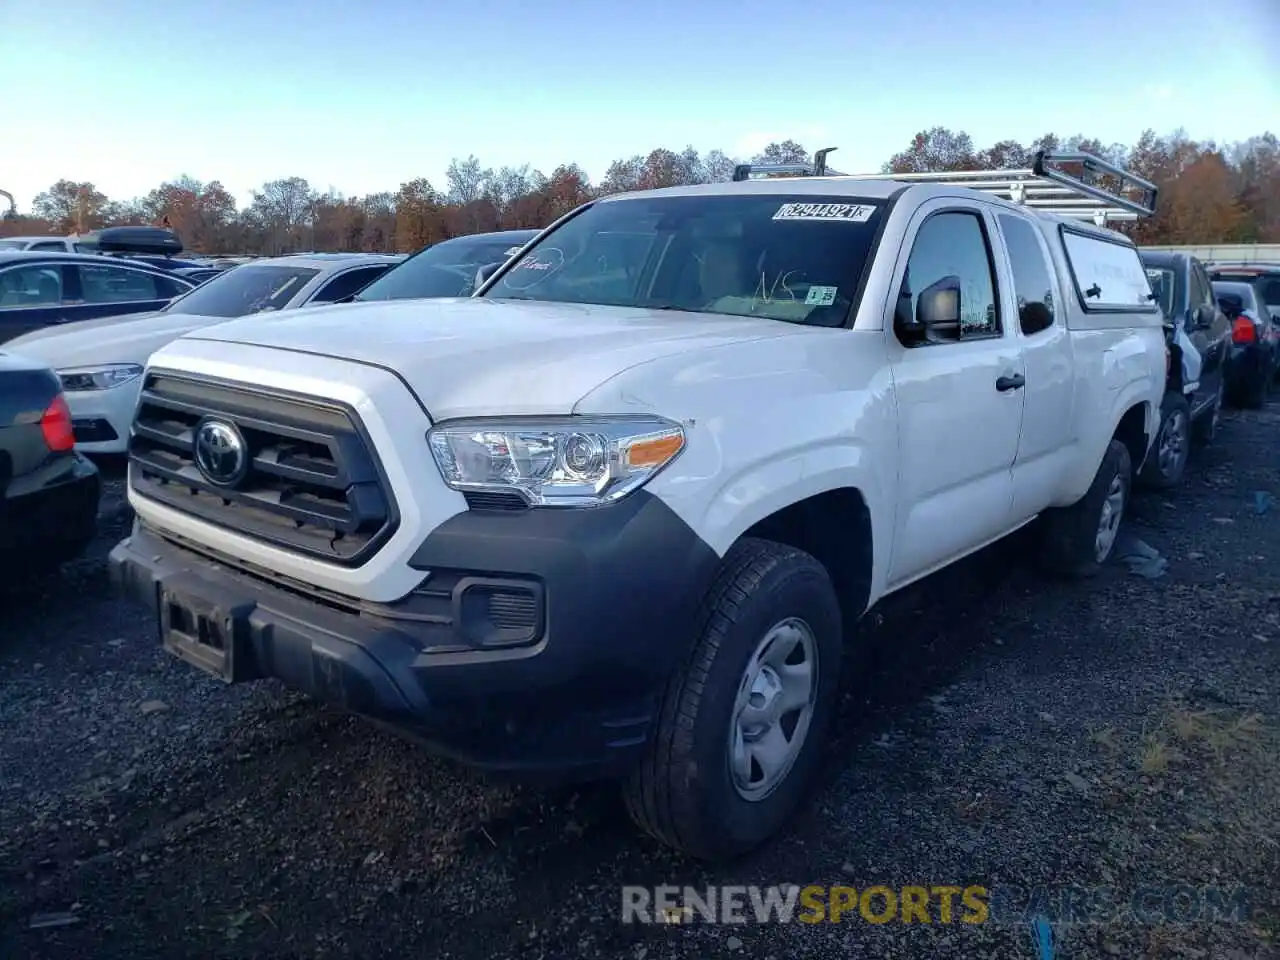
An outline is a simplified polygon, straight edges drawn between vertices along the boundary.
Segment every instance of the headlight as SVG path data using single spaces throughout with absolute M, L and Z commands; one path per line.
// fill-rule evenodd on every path
M 122 385 L 135 379 L 141 375 L 143 366 L 135 364 L 106 364 L 88 367 L 58 370 L 64 391 L 68 392 L 102 390 Z
M 461 491 L 516 493 L 534 506 L 589 506 L 615 501 L 642 486 L 676 457 L 684 447 L 685 435 L 681 425 L 659 417 L 563 417 L 532 420 L 473 420 L 442 423 L 428 431 L 427 438 L 435 460 L 448 486 Z

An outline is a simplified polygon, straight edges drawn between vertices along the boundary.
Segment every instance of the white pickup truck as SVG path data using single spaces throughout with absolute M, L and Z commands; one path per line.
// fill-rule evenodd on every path
M 137 525 L 110 557 L 121 588 L 155 607 L 167 650 L 229 683 L 271 677 L 408 734 L 441 753 L 495 771 L 621 778 L 636 821 L 660 840 L 697 857 L 720 858 L 747 851 L 783 827 L 813 781 L 844 657 L 858 656 L 856 622 L 880 598 L 1036 520 L 1043 559 L 1052 570 L 1087 575 L 1110 557 L 1131 484 L 1157 430 L 1167 362 L 1161 315 L 1134 245 L 1089 220 L 1151 212 L 1155 188 L 1104 166 L 1125 189 L 1103 190 L 1095 157 L 1038 157 L 1036 167 L 967 185 L 880 177 L 774 177 L 627 194 L 593 201 L 552 225 L 463 299 L 356 304 L 201 328 L 151 356 L 131 436 L 129 490 Z

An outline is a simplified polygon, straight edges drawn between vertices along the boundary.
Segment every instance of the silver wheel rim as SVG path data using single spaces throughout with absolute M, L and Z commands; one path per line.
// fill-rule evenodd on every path
M 816 638 L 806 621 L 789 617 L 770 628 L 757 646 L 742 675 L 734 706 L 729 735 L 729 766 L 734 787 L 743 799 L 756 803 L 769 795 L 785 780 L 804 745 L 814 711 L 819 671 Z
M 1158 452 L 1158 464 L 1163 476 L 1172 476 L 1179 470 L 1186 455 L 1186 419 L 1181 410 L 1175 410 L 1165 420 L 1159 441 Z
M 1111 482 L 1102 505 L 1101 514 L 1095 540 L 1095 559 L 1101 563 L 1107 559 L 1115 542 L 1125 506 L 1125 485 L 1122 476 L 1116 475 Z

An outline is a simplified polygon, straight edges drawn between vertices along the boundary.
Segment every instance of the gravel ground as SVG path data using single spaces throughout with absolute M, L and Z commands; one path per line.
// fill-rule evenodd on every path
M 1238 960 L 1280 956 L 1280 572 L 1280 507 L 1259 513 L 1258 491 L 1280 496 L 1280 409 L 1229 414 L 1217 444 L 1201 454 L 1176 494 L 1136 499 L 1128 529 L 1169 561 L 1165 575 L 1150 580 L 1116 564 L 1089 585 L 1046 583 L 1025 570 L 1011 541 L 895 597 L 866 622 L 866 655 L 857 664 L 817 801 L 778 842 L 733 867 L 710 869 L 684 862 L 635 835 L 611 789 L 532 790 L 485 782 L 386 734 L 265 683 L 227 689 L 164 656 L 144 614 L 114 600 L 102 559 L 129 522 L 117 480 L 104 501 L 103 536 L 88 556 L 38 588 L 4 596 L 0 656 L 0 955 L 28 957 L 401 957 L 850 958 L 1190 958 Z M 979 925 L 902 923 L 870 924 L 853 912 L 838 924 L 621 924 L 621 885 L 984 885 L 991 893 L 992 919 Z M 1103 885 L 1123 897 L 1151 885 L 1247 887 L 1248 915 L 1213 923 L 1124 918 L 1105 923 L 1053 922 L 1054 947 L 1036 946 L 1017 891 Z M 1047 898 L 1049 920 L 1072 920 Z

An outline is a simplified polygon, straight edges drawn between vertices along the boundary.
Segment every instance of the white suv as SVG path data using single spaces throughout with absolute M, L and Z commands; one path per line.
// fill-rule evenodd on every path
M 758 179 L 606 197 L 573 211 L 492 274 L 472 298 L 345 305 L 263 324 L 252 318 L 195 331 L 151 356 L 131 437 L 130 496 L 138 526 L 112 553 L 112 568 L 127 591 L 155 606 L 169 651 L 230 683 L 270 676 L 390 726 L 479 768 L 622 777 L 635 819 L 659 839 L 699 857 L 734 856 L 778 831 L 812 783 L 844 656 L 857 656 L 855 623 L 878 599 L 1038 519 L 1044 560 L 1055 570 L 1087 575 L 1109 558 L 1132 480 L 1156 431 L 1167 363 L 1160 314 L 1133 243 L 1086 220 L 1152 209 L 1155 189 L 1137 180 L 1141 202 L 1121 192 L 1062 218 L 1042 211 L 1064 185 L 1082 183 L 1041 157 L 1034 170 L 1005 173 L 1007 201 L 988 190 L 869 177 Z

